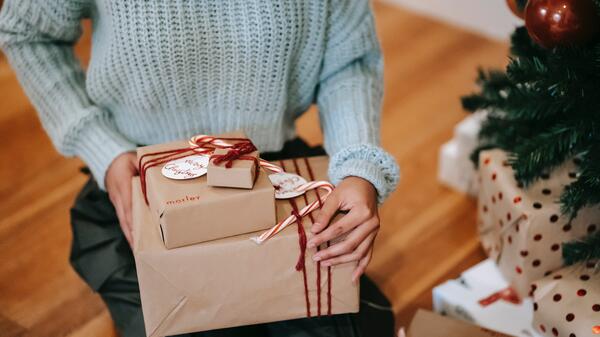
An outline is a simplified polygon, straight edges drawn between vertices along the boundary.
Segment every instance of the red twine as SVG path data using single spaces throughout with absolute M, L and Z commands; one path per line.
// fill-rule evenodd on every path
M 305 260 L 307 239 L 301 217 L 298 212 L 298 207 L 294 199 L 290 199 L 289 202 L 293 209 L 292 214 L 296 217 L 298 229 L 300 253 L 296 266 L 296 270 L 303 272 L 303 280 L 305 293 L 305 297 L 307 313 L 307 317 L 311 317 L 310 305 L 306 272 L 305 265 Z M 321 317 L 321 266 L 320 262 L 316 262 L 317 272 L 316 283 L 317 289 L 317 315 Z M 327 267 L 328 282 L 327 285 L 327 298 L 328 304 L 327 311 L 327 315 L 332 315 L 332 278 L 331 267 Z M 305 157 L 304 159 L 311 181 L 315 179 L 309 160 Z M 292 159 L 294 165 L 295 173 L 301 175 L 298 163 L 296 159 Z M 322 201 L 318 191 L 315 190 L 316 195 L 321 207 L 322 205 Z M 284 171 L 286 170 L 284 161 L 279 161 Z M 305 203 L 308 204 L 308 200 L 305 193 L 304 197 Z M 309 213 L 310 220 L 314 223 L 314 220 Z M 327 247 L 329 247 L 331 243 L 327 242 Z

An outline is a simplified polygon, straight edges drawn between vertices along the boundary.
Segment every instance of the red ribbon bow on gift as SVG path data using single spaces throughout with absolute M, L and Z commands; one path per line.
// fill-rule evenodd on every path
M 210 159 L 214 164 L 218 165 L 225 162 L 225 168 L 231 168 L 235 160 L 253 160 L 257 168 L 258 168 L 259 163 L 257 158 L 252 156 L 246 155 L 258 150 L 252 142 L 248 140 L 249 141 L 244 141 L 234 144 L 232 147 L 228 148 L 228 152 L 225 154 L 212 154 Z
M 488 306 L 500 300 L 501 300 L 517 305 L 521 304 L 521 300 L 516 292 L 512 287 L 508 287 L 492 294 L 489 296 L 478 301 L 479 304 L 483 307 Z

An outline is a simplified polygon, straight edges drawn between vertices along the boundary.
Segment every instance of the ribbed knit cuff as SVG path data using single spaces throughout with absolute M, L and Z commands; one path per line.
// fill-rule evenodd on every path
M 376 146 L 365 144 L 361 144 L 348 147 L 338 152 L 331 157 L 329 169 L 329 176 L 332 182 L 337 185 L 343 179 L 349 176 L 354 176 L 362 178 L 370 182 L 376 189 L 378 193 L 378 202 L 381 204 L 396 188 L 400 177 L 399 168 L 394 158 L 382 149 Z
M 77 135 L 72 141 L 71 145 L 73 153 L 82 159 L 89 167 L 100 188 L 105 191 L 104 181 L 107 169 L 116 157 L 125 152 L 136 150 L 136 144 L 131 142 L 119 133 L 107 114 L 99 114 L 87 121 L 85 121 Z

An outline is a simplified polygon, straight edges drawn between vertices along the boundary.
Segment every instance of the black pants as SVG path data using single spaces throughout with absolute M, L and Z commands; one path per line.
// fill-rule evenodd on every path
M 73 267 L 92 289 L 98 292 L 106 304 L 119 331 L 123 337 L 138 336 L 145 336 L 139 291 L 133 255 L 120 228 L 116 214 L 106 192 L 100 190 L 94 180 L 90 179 L 79 194 L 71 211 L 73 238 L 70 261 Z M 361 313 L 357 315 L 349 314 L 307 319 L 300 319 L 274 323 L 218 330 L 192 334 L 189 336 L 216 337 L 274 336 L 281 337 L 306 337 L 310 336 L 327 337 L 393 336 L 393 316 L 391 312 L 372 309 L 376 307 L 389 307 L 389 303 L 368 278 L 364 277 L 361 281 L 363 303 L 376 305 L 361 305 Z M 321 147 L 311 148 L 299 138 L 287 143 L 281 152 L 261 154 L 264 159 L 273 160 L 295 157 L 321 155 L 325 153 Z

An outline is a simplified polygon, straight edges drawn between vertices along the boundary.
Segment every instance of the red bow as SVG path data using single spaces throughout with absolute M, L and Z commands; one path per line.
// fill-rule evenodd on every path
M 478 301 L 479 304 L 483 307 L 490 305 L 500 300 L 501 300 L 517 305 L 521 303 L 521 300 L 517 293 L 510 287 L 509 287 L 496 292 L 489 296 Z

